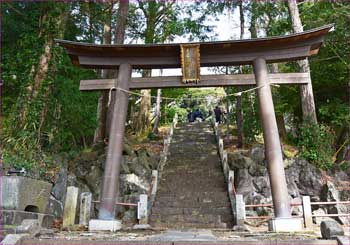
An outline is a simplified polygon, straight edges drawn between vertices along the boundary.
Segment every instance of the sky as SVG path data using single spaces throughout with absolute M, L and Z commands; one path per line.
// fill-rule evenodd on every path
M 214 26 L 215 26 L 214 30 L 218 35 L 217 40 L 220 41 L 230 40 L 234 39 L 238 39 L 240 34 L 240 25 L 239 14 L 236 8 L 233 13 L 229 13 L 225 10 L 222 14 L 218 16 L 219 20 L 218 21 L 212 20 L 207 23 Z M 152 76 L 167 76 L 178 76 L 182 75 L 180 67 L 177 69 L 164 69 L 161 71 L 158 69 L 152 69 Z M 201 75 L 214 74 L 214 72 L 208 68 L 204 67 L 205 68 L 201 68 Z M 179 37 L 174 40 L 174 43 L 182 43 L 187 41 L 180 37 Z M 132 76 L 141 76 L 141 74 L 136 74 L 136 73 Z M 247 31 L 244 33 L 248 33 Z M 249 37 L 244 38 L 250 38 Z

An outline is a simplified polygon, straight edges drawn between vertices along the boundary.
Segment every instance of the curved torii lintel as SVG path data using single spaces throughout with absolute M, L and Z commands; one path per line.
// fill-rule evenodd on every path
M 231 65 L 251 64 L 258 57 L 262 57 L 268 62 L 278 62 L 302 59 L 317 53 L 323 41 L 325 36 L 334 25 L 330 24 L 304 32 L 283 36 L 264 38 L 210 42 L 199 42 L 201 59 L 200 63 L 202 67 L 210 66 Z M 114 68 L 123 63 L 128 63 L 134 68 L 181 68 L 180 53 L 180 44 L 135 44 L 113 45 L 104 45 L 76 42 L 64 40 L 54 40 L 59 44 L 64 47 L 71 58 L 73 64 L 83 67 L 90 68 Z

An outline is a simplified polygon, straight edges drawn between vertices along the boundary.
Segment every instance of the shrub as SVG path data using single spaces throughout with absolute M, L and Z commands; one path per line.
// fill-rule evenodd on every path
M 332 147 L 335 137 L 334 132 L 327 126 L 321 124 L 319 125 L 308 123 L 304 123 L 299 129 L 297 144 L 300 150 L 300 155 L 307 160 L 316 166 L 322 169 L 328 169 L 332 167 L 333 163 L 332 159 L 333 151 Z

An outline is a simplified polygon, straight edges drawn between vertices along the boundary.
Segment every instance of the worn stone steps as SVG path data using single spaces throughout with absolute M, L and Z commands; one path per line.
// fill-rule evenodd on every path
M 219 188 L 223 189 L 226 187 L 225 183 L 220 183 L 216 181 L 201 181 L 195 184 L 187 180 L 184 180 L 184 181 L 180 183 L 176 182 L 160 182 L 160 186 L 161 184 L 162 186 L 161 190 L 168 189 L 170 193 L 175 192 L 180 192 L 177 190 L 185 191 L 183 190 L 200 191 L 212 191 L 214 190 L 210 188 Z
M 209 207 L 216 208 L 225 207 L 230 208 L 231 206 L 229 200 L 205 199 L 204 197 L 200 202 L 198 199 L 194 200 L 187 200 L 189 199 L 179 200 L 173 199 L 170 201 L 166 199 L 160 199 L 155 201 L 154 203 L 154 207 L 168 207 L 189 208 L 198 208 L 202 207 L 205 208 Z
M 225 207 L 207 207 L 187 208 L 167 207 L 154 207 L 156 208 L 152 209 L 152 214 L 157 215 L 203 215 L 210 214 L 224 216 L 230 216 L 230 218 L 232 218 L 232 214 L 231 210 L 230 210 Z
M 218 229 L 232 229 L 233 225 L 230 223 L 211 223 L 207 224 L 197 223 L 187 223 L 181 222 L 177 223 L 171 222 L 173 223 L 159 222 L 154 222 L 153 225 L 154 227 L 161 228 L 180 229 L 188 228 L 199 229 L 211 229 L 209 228 Z
M 223 218 L 226 220 L 222 220 L 223 217 L 219 216 L 221 215 L 209 214 L 188 215 L 177 214 L 171 215 L 160 215 L 152 214 L 150 221 L 153 222 L 167 222 L 176 223 L 180 222 L 185 223 L 206 223 L 204 224 L 214 223 L 219 224 L 225 222 L 230 222 L 232 218 L 233 217 L 229 217 Z
M 227 187 L 222 169 L 212 128 L 208 122 L 203 123 L 185 124 L 179 124 L 175 130 L 169 149 L 168 159 L 163 172 L 162 177 L 159 182 L 156 198 L 151 211 L 150 224 L 157 227 L 172 228 L 232 228 L 232 222 L 233 220 L 231 206 L 227 192 Z
M 184 178 L 188 180 L 188 182 L 192 182 L 190 181 L 194 178 L 202 177 L 206 177 L 208 179 L 204 180 L 203 181 L 203 182 L 210 181 L 215 181 L 222 180 L 223 174 L 223 173 L 218 170 L 214 171 L 196 172 L 195 173 L 183 172 L 179 171 L 177 175 L 175 172 L 166 173 L 168 174 L 162 176 L 162 181 L 163 179 L 168 182 L 173 180 L 177 180 L 179 178 L 178 174 L 181 174 L 182 178 Z
M 157 193 L 168 193 L 168 194 L 172 193 L 178 195 L 184 193 L 188 193 L 207 192 L 219 192 L 226 191 L 226 186 L 217 187 L 203 188 L 200 186 L 191 186 L 172 188 L 172 190 L 170 191 L 167 186 L 161 186 L 158 189 Z M 161 194 L 157 195 L 157 197 L 160 197 Z M 161 183 L 159 184 L 161 185 Z
M 220 171 L 207 172 L 209 171 L 203 172 L 193 172 L 187 173 L 179 171 L 178 173 L 182 175 L 183 175 L 184 178 L 188 178 L 187 182 L 191 183 L 190 182 L 191 178 L 207 178 L 207 180 L 203 180 L 197 183 L 204 182 L 210 182 L 221 181 L 223 177 L 223 173 L 218 172 Z M 178 181 L 177 180 L 178 176 L 176 176 L 175 172 L 176 171 L 168 173 L 166 176 L 162 176 L 161 181 L 166 182 Z
M 162 203 L 168 203 L 168 206 L 171 206 L 171 203 L 174 202 L 179 202 L 180 204 L 183 203 L 184 208 L 187 204 L 191 205 L 191 204 L 195 205 L 199 204 L 198 205 L 210 203 L 217 203 L 219 206 L 220 208 L 220 205 L 227 205 L 225 204 L 229 201 L 228 198 L 224 197 L 225 198 L 206 197 L 195 197 L 190 199 L 185 197 L 177 196 L 173 197 L 167 196 L 165 196 L 158 199 L 157 198 L 157 202 Z
M 167 193 L 163 191 L 160 192 L 156 194 L 160 195 L 155 199 L 158 200 L 170 200 L 168 201 L 175 200 L 196 200 L 200 201 L 204 199 L 217 200 L 228 200 L 228 196 L 227 192 L 223 191 L 219 192 L 204 192 L 200 193 L 186 192 L 179 192 Z

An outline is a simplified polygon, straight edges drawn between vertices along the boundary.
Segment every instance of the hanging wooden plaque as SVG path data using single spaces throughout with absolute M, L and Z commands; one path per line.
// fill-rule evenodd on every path
M 198 83 L 200 80 L 200 45 L 198 44 L 183 44 L 179 47 L 181 47 L 181 58 L 182 76 L 183 74 L 182 81 L 184 83 Z

